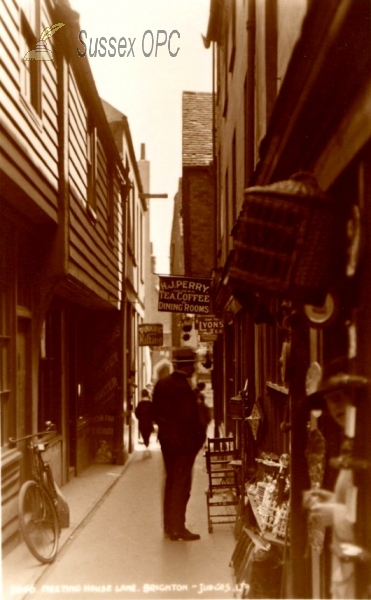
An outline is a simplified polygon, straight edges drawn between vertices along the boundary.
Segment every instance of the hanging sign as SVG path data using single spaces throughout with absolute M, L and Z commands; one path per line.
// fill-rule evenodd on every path
M 139 346 L 163 346 L 163 324 L 138 324 L 138 336 Z
M 223 333 L 224 327 L 224 323 L 223 319 L 212 315 L 210 316 L 198 316 L 196 322 L 196 326 L 198 330 L 200 341 L 216 341 L 218 334 Z
M 197 317 L 196 324 L 200 334 L 201 332 L 205 333 L 211 333 L 216 334 L 223 333 L 224 327 L 224 321 L 222 318 L 211 315 L 209 316 L 201 316 Z
M 211 313 L 210 305 L 211 279 L 192 278 L 180 276 L 159 276 L 160 281 L 159 286 L 158 310 L 161 312 L 169 312 L 184 313 L 200 315 L 200 314 L 207 315 Z
M 210 333 L 204 332 L 206 333 L 199 333 L 199 341 L 202 342 L 212 342 L 217 340 L 218 336 L 217 334 Z

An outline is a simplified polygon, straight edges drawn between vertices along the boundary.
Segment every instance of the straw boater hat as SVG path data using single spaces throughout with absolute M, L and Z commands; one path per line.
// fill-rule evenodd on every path
M 325 365 L 322 378 L 318 385 L 317 389 L 306 397 L 306 407 L 310 410 L 322 409 L 325 404 L 325 395 L 331 392 L 341 390 L 345 393 L 355 390 L 361 390 L 366 388 L 370 381 L 365 377 L 354 373 L 354 361 L 345 357 L 341 357 Z
M 197 360 L 197 356 L 195 351 L 190 347 L 181 347 L 174 350 L 172 356 L 172 361 L 177 364 L 188 364 L 193 363 Z

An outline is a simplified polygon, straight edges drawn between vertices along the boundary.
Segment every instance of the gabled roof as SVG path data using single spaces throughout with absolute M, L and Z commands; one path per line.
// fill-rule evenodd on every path
M 212 94 L 207 92 L 183 92 L 182 103 L 182 119 L 183 123 L 182 144 L 182 161 L 183 167 L 192 166 L 202 166 L 209 165 L 212 161 L 213 155 L 212 132 Z
M 115 129 L 115 124 L 120 124 L 124 131 L 128 146 L 130 156 L 133 167 L 138 184 L 139 192 L 143 192 L 142 183 L 136 157 L 132 138 L 128 119 L 126 115 L 114 107 L 109 103 L 102 99 L 102 105 L 104 109 L 108 123 L 109 123 L 112 131 L 116 130 Z
M 106 101 L 102 99 L 102 102 L 108 122 L 110 123 L 116 121 L 122 121 L 123 118 L 128 118 L 124 114 L 110 104 Z

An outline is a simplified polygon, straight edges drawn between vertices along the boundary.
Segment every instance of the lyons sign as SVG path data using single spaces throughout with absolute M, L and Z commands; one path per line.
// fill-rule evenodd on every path
M 224 323 L 223 319 L 212 315 L 210 316 L 198 316 L 196 322 L 196 326 L 198 330 L 200 341 L 215 341 L 217 338 L 219 333 L 223 333 L 224 327 Z

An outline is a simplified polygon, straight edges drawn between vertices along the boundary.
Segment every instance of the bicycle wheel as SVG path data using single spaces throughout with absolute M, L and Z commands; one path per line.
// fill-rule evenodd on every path
M 18 502 L 20 527 L 26 544 L 33 556 L 43 564 L 52 563 L 56 556 L 58 550 L 59 536 L 60 531 L 57 514 L 52 501 L 48 493 L 44 488 L 34 481 L 27 481 L 22 486 L 20 490 Z

